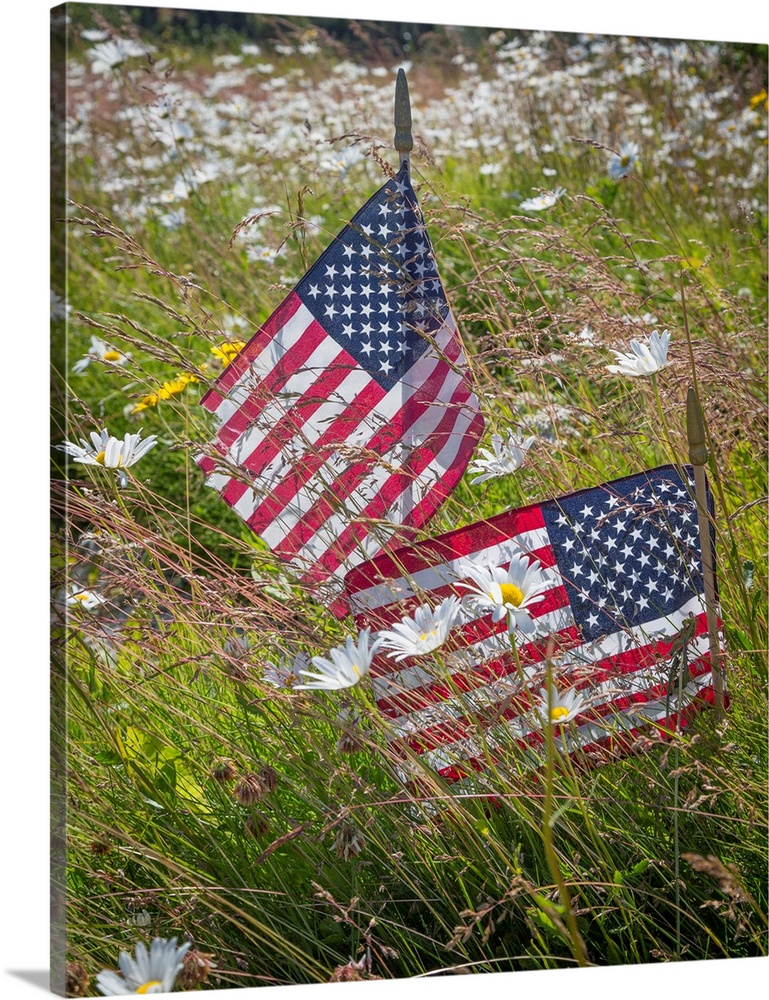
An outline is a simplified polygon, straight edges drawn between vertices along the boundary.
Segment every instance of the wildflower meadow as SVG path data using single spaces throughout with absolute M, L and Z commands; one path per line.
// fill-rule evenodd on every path
M 73 997 L 762 957 L 767 952 L 767 377 L 767 45 L 81 4 L 53 9 L 53 130 L 52 409 L 54 924 L 52 985 Z M 346 581 L 353 611 L 311 571 L 329 558 L 302 535 L 307 573 L 246 522 L 253 510 L 284 502 L 287 464 L 330 475 L 372 461 L 371 443 L 349 437 L 323 452 L 329 426 L 362 397 L 320 380 L 301 431 L 264 459 L 261 500 L 235 457 L 223 472 L 214 444 L 244 413 L 224 392 L 257 333 L 296 287 L 334 309 L 378 362 L 383 394 L 404 367 L 388 339 L 389 301 L 327 261 L 328 285 L 300 284 L 337 235 L 369 203 L 385 218 L 395 197 L 417 198 L 420 270 L 455 320 L 444 382 L 468 387 L 448 403 L 454 435 L 477 433 L 443 503 L 401 528 L 394 499 L 374 509 L 369 546 Z M 673 630 L 650 637 L 654 694 L 583 666 L 557 643 L 580 632 L 557 616 L 555 582 L 598 644 L 612 607 L 671 607 L 690 580 L 685 546 L 698 553 L 705 537 L 714 540 L 716 591 L 700 629 L 682 611 Z M 517 511 L 543 511 L 535 529 L 588 555 L 576 567 L 593 612 L 538 549 L 493 552 L 486 533 Z M 548 503 L 610 484 L 623 503 L 648 504 L 618 544 L 590 491 L 575 508 Z M 710 512 L 694 497 L 686 402 L 701 409 Z M 392 139 L 397 70 L 407 77 L 414 139 L 405 175 Z M 294 383 L 290 349 L 278 359 L 290 381 L 268 406 L 258 449 L 284 431 Z M 370 575 L 381 533 L 407 568 Z M 665 548 L 664 519 L 676 539 L 654 575 L 633 543 Z M 588 565 L 598 546 L 616 546 L 604 591 Z M 354 515 L 351 488 L 327 514 L 331 527 Z M 472 659 L 453 641 L 479 624 Z M 396 445 L 376 468 L 398 477 Z

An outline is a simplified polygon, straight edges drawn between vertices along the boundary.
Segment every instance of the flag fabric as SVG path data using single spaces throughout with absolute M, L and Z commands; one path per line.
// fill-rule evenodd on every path
M 462 345 L 436 267 L 434 254 L 406 165 L 368 200 L 200 401 L 220 422 L 212 447 L 197 459 L 210 485 L 277 554 L 294 565 L 303 583 L 315 586 L 329 580 L 341 592 L 343 574 L 381 549 L 397 525 L 421 528 L 458 484 L 483 430 L 483 419 L 471 384 Z
M 370 668 L 377 705 L 390 722 L 391 748 L 406 761 L 419 754 L 424 764 L 451 782 L 493 791 L 493 774 L 531 771 L 543 763 L 543 725 L 547 724 L 546 669 L 548 661 L 562 718 L 569 708 L 569 725 L 553 727 L 558 745 L 586 767 L 626 752 L 645 738 L 685 724 L 692 711 L 714 698 L 705 607 L 697 512 L 691 468 L 667 466 L 505 513 L 417 544 L 404 546 L 359 565 L 345 578 L 348 595 L 358 626 L 387 629 L 425 603 L 435 606 L 450 595 L 465 596 L 463 615 L 453 627 L 447 642 L 430 657 L 396 661 L 379 653 Z M 539 565 L 544 590 L 527 608 L 536 631 L 516 636 L 519 664 L 514 660 L 505 617 L 495 625 L 490 614 L 480 616 L 467 605 L 467 566 L 506 566 L 518 554 Z

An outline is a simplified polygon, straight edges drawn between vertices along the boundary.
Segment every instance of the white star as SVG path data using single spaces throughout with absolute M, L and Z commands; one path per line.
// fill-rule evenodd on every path
M 579 512 L 581 516 L 586 517 L 593 515 L 593 508 L 586 504 L 580 512 Z
M 637 606 L 639 611 L 641 611 L 645 609 L 649 606 L 649 602 L 646 596 L 640 595 L 637 602 Z
M 317 284 L 313 284 L 315 285 L 311 285 L 308 291 L 308 295 L 311 295 L 314 299 L 320 294 L 320 290 Z
M 392 210 L 386 203 L 382 203 L 379 207 L 379 212 L 382 217 L 386 217 L 389 214 L 391 214 Z
M 336 294 L 336 290 L 334 285 L 330 285 L 326 287 L 325 295 L 330 298 L 334 298 Z
M 617 543 L 616 539 L 611 538 L 607 538 L 605 544 L 608 551 L 616 547 Z
M 345 336 L 352 338 L 354 333 L 354 329 L 353 324 L 344 324 L 343 328 L 343 332 Z
M 336 275 L 338 273 L 334 264 L 326 265 L 326 277 L 333 279 Z
M 353 296 L 353 290 L 352 285 L 347 284 L 343 288 L 341 294 L 349 298 Z
M 586 622 L 590 627 L 594 627 L 598 622 L 598 616 L 595 612 L 591 612 L 591 614 L 586 617 Z
M 330 318 L 333 318 L 337 311 L 333 304 L 334 303 L 330 303 L 325 306 L 325 315 Z
M 352 279 L 354 273 L 354 269 L 351 265 L 347 264 L 343 269 L 343 276 L 348 279 Z
M 380 362 L 380 368 L 384 374 L 388 374 L 391 370 L 393 366 L 389 362 L 386 358 Z
M 360 349 L 368 356 L 374 351 L 374 348 L 370 342 L 368 340 L 362 344 Z
M 359 294 L 364 297 L 368 298 L 372 293 L 371 287 L 367 284 L 362 284 Z

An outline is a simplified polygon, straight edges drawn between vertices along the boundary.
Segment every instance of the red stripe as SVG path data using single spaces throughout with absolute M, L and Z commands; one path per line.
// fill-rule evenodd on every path
M 293 290 L 283 301 L 241 351 L 218 377 L 213 387 L 206 392 L 199 403 L 212 412 L 216 411 L 232 388 L 245 374 L 253 361 L 268 345 L 275 336 L 290 320 L 303 303 Z
M 390 741 L 389 747 L 402 752 L 407 748 L 420 755 L 428 751 L 438 750 L 470 735 L 477 735 L 477 729 L 465 728 L 468 724 L 466 719 L 456 720 L 465 724 L 456 726 L 454 736 L 445 724 L 439 733 L 437 728 L 420 732 L 419 736 L 411 736 Z M 625 697 L 593 707 L 573 719 L 576 726 L 600 722 L 616 712 L 625 711 L 632 705 L 642 705 L 661 698 L 666 692 L 665 682 L 647 688 L 631 697 Z M 509 733 L 510 745 L 506 748 L 509 752 L 517 745 L 523 749 L 540 746 L 545 742 L 542 730 L 535 730 L 522 737 Z M 487 765 L 487 759 L 478 755 L 464 759 L 456 765 L 438 769 L 437 773 L 447 778 L 447 771 L 456 771 L 466 766 L 474 770 L 484 770 Z M 690 680 L 710 672 L 709 654 L 705 653 L 690 665 Z M 520 712 L 511 707 L 500 713 L 494 718 L 494 725 L 518 716 Z M 674 728 L 677 713 L 673 713 L 664 720 L 658 720 L 655 725 L 670 729 Z M 582 752 L 591 745 L 600 744 L 602 739 L 573 748 L 568 755 Z M 524 710 L 531 707 L 531 703 L 525 704 L 523 698 L 518 698 L 518 705 Z M 500 755 L 492 755 L 492 761 L 500 761 Z M 656 723 L 644 723 L 647 728 Z
M 320 324 L 312 320 L 299 338 L 264 376 L 260 377 L 258 384 L 238 409 L 218 430 L 217 439 L 226 449 L 230 448 L 276 397 L 292 376 L 301 372 L 310 356 L 326 341 L 328 349 L 327 363 L 318 369 L 318 376 L 336 361 L 337 356 L 343 357 L 352 368 L 356 367 L 355 362 L 330 339 Z
M 473 668 L 471 675 L 464 671 L 451 675 L 450 683 L 440 682 L 377 699 L 377 706 L 385 715 L 394 718 L 409 714 L 435 704 L 451 700 L 453 690 L 466 693 L 516 672 L 516 665 L 511 653 L 505 653 L 489 662 Z M 581 691 L 618 675 L 632 673 L 670 655 L 672 642 L 657 642 L 639 647 L 575 668 L 571 675 L 573 687 Z M 578 628 L 574 626 L 559 632 L 559 646 L 555 652 L 550 646 L 550 638 L 521 646 L 519 652 L 522 665 L 527 666 L 568 651 L 573 656 L 579 652 L 580 634 Z M 375 658 L 371 671 L 373 677 L 384 676 L 393 671 L 383 669 L 380 662 L 385 659 L 382 655 Z M 707 616 L 703 613 L 697 617 L 695 635 L 703 635 L 707 630 Z M 496 625 L 496 634 L 503 632 L 507 627 L 504 621 Z M 579 680 L 581 669 L 589 670 L 589 677 Z
M 328 366 L 302 397 L 293 401 L 290 407 L 257 444 L 247 457 L 239 460 L 239 467 L 250 470 L 255 479 L 277 455 L 281 453 L 302 430 L 319 408 L 327 402 L 329 397 L 356 366 L 354 360 L 343 349 L 330 361 Z M 222 494 L 223 498 L 233 506 L 249 487 L 237 480 L 232 480 Z M 260 515 L 258 506 L 247 519 L 247 523 L 255 530 L 268 524 L 272 519 Z M 287 463 L 286 479 L 292 482 L 300 470 Z M 358 417 L 357 410 L 352 407 L 346 411 L 348 420 L 352 420 L 351 411 Z M 304 480 L 293 488 L 292 496 L 303 484 Z M 270 482 L 270 498 L 276 495 Z M 322 447 L 319 441 L 314 447 Z
M 575 768 L 587 770 L 644 749 L 639 746 L 639 740 L 643 740 L 646 733 L 654 732 L 662 739 L 667 738 L 665 730 L 672 731 L 677 728 L 684 729 L 703 706 L 714 703 L 714 691 L 711 685 L 699 690 L 685 708 L 679 713 L 673 713 L 663 722 L 649 723 L 613 734 L 575 748 L 568 754 Z M 447 781 L 454 782 L 469 776 L 474 772 L 484 772 L 488 766 L 486 758 L 474 758 L 459 766 L 453 765 L 436 771 Z M 536 781 L 536 771 L 532 765 L 525 764 L 526 770 L 524 775 L 517 776 Z M 489 756 L 496 766 L 509 759 L 496 754 Z M 525 750 L 532 744 L 524 740 L 518 740 L 518 745 Z M 653 744 L 657 741 L 647 738 L 648 744 Z M 514 776 L 508 772 L 508 779 Z
M 516 673 L 517 667 L 512 652 L 504 651 L 495 657 L 475 667 L 470 671 L 458 671 L 445 680 L 438 680 L 418 688 L 400 691 L 392 695 L 377 698 L 377 708 L 390 718 L 397 718 L 451 700 L 455 692 L 465 694 Z M 559 631 L 544 639 L 522 644 L 518 648 L 520 663 L 525 667 L 538 663 L 553 655 L 555 649 L 558 654 L 580 644 L 580 633 L 574 625 Z
M 232 416 L 219 427 L 213 446 L 224 456 L 240 435 L 246 431 L 253 421 L 257 419 L 267 405 L 272 401 L 291 375 L 299 371 L 310 356 L 326 337 L 324 329 L 313 320 L 300 337 L 264 377 L 260 378 L 253 390 Z M 206 475 L 211 475 L 219 465 L 214 457 L 205 456 L 197 461 Z M 217 394 L 216 406 L 209 407 L 215 412 L 225 398 Z M 252 362 L 262 351 L 254 351 Z M 336 344 L 330 340 L 330 348 L 337 349 Z M 265 350 L 269 344 L 269 338 L 264 345 Z M 243 491 L 248 487 L 243 483 Z
M 339 504 L 352 494 L 375 463 L 377 458 L 371 457 L 355 463 L 337 478 L 332 485 L 314 504 L 302 519 L 285 537 L 275 551 L 285 558 L 297 553 L 338 509 Z M 378 454 L 385 453 L 398 441 L 403 439 L 405 431 L 417 421 L 431 403 L 427 401 L 416 401 L 413 395 L 394 416 L 388 425 L 377 432 L 367 447 Z M 424 385 L 429 391 L 434 379 L 437 385 L 433 385 L 436 396 L 446 376 L 445 366 L 438 364 Z M 423 447 L 423 451 L 440 435 L 446 416 L 445 416 Z M 323 566 L 329 571 L 322 575 L 327 576 L 335 570 L 344 557 Z M 449 419 L 453 426 L 457 416 L 449 410 Z M 391 499 L 399 495 L 405 487 L 401 484 Z M 367 526 L 358 526 L 363 528 L 363 536 L 368 532 Z M 358 538 L 354 538 L 351 548 L 357 544 Z M 409 475 L 407 482 L 411 482 L 413 475 Z M 422 471 L 428 462 L 416 471 Z M 365 513 L 359 516 L 373 516 Z M 388 504 L 381 509 L 387 510 Z
M 441 481 L 442 492 L 430 491 L 418 504 L 411 515 L 410 522 L 413 527 L 420 528 L 429 521 L 456 487 L 463 476 L 475 448 L 483 433 L 485 422 L 482 413 L 478 411 L 465 432 L 466 444 L 457 454 L 457 459 L 453 465 L 442 474 Z
M 485 549 L 506 544 L 515 536 L 524 532 L 543 528 L 545 524 L 540 505 L 534 504 L 512 512 L 506 512 L 489 519 L 422 542 L 415 546 L 402 546 L 392 552 L 384 553 L 351 570 L 345 581 L 348 593 L 352 597 L 359 591 L 392 579 L 411 575 L 420 570 L 428 569 L 460 558 L 480 555 Z
M 393 740 L 391 746 L 408 745 L 414 750 L 425 740 L 423 749 L 435 749 L 441 745 L 453 742 L 467 735 L 465 727 L 472 724 L 477 732 L 478 718 L 484 714 L 493 716 L 496 721 L 513 718 L 532 708 L 532 700 L 528 689 L 515 693 L 508 706 L 505 699 L 500 699 L 499 706 L 489 705 L 471 717 L 464 715 L 448 718 L 446 722 L 427 727 L 405 738 Z M 590 679 L 581 684 L 574 681 L 574 673 L 570 677 L 568 687 L 583 690 L 624 675 L 636 673 L 641 669 L 668 658 L 672 647 L 672 642 L 654 642 L 615 658 L 609 657 L 595 663 Z M 616 712 L 627 710 L 632 704 L 643 704 L 665 693 L 667 680 L 650 685 L 642 691 L 618 694 L 597 705 L 592 706 L 575 718 L 575 724 L 580 725 Z M 393 718 L 416 711 L 412 703 L 404 713 L 404 698 L 399 697 L 377 703 L 383 713 Z M 691 678 L 710 671 L 710 653 L 705 653 L 688 666 Z M 504 676 L 515 672 L 512 657 L 507 656 L 507 668 L 497 675 Z M 706 615 L 702 614 L 698 621 L 698 634 L 707 633 Z M 454 693 L 449 693 L 441 700 L 457 704 Z M 505 710 L 499 710 L 504 703 Z
M 457 418 L 453 409 L 449 408 L 427 441 L 411 454 L 406 472 L 393 473 L 380 487 L 377 497 L 366 506 L 359 516 L 360 520 L 349 525 L 334 543 L 318 561 L 312 572 L 303 577 L 306 582 L 325 577 L 334 572 L 367 534 L 370 528 L 364 521 L 381 519 L 389 510 L 394 503 L 430 465 L 448 440 Z M 448 491 L 439 483 L 430 491 L 440 497 L 440 503 L 448 497 Z M 466 448 L 460 448 L 458 455 L 466 466 L 471 453 L 470 445 L 466 442 Z M 411 514 L 399 518 L 399 524 L 413 525 Z
M 468 595 L 468 590 L 459 587 L 460 583 L 470 582 L 470 578 L 457 576 L 455 582 L 419 591 L 413 595 L 374 609 L 355 610 L 355 621 L 359 628 L 368 627 L 375 629 L 389 628 L 392 624 L 412 615 L 415 609 L 424 604 L 429 596 L 429 603 L 436 607 L 445 597 L 455 595 L 460 597 Z M 538 560 L 543 568 L 555 567 L 555 555 L 550 545 L 527 551 L 532 559 Z M 454 574 L 447 564 L 435 568 L 445 575 Z M 538 605 L 532 605 L 537 615 L 543 613 Z M 498 564 L 502 568 L 509 567 L 509 560 Z M 552 605 L 559 608 L 569 602 L 565 599 L 562 604 Z
M 511 653 L 505 653 L 486 664 L 473 668 L 471 678 L 466 671 L 451 675 L 451 686 L 438 682 L 391 696 L 377 699 L 377 706 L 385 715 L 396 718 L 450 699 L 452 688 L 466 693 L 515 672 L 515 663 Z M 570 685 L 581 691 L 618 675 L 633 673 L 642 668 L 650 666 L 658 659 L 668 659 L 672 646 L 671 642 L 656 642 L 574 668 L 570 673 Z M 557 651 L 548 647 L 549 639 L 524 645 L 519 649 L 522 665 L 541 662 L 546 656 L 554 657 L 568 651 L 572 657 L 579 653 L 580 634 L 575 625 L 556 634 L 561 637 Z M 372 677 L 384 676 L 394 671 L 384 669 L 380 662 L 386 658 L 380 655 L 374 661 L 371 668 Z M 704 613 L 697 616 L 695 635 L 703 635 L 707 630 L 707 617 Z M 503 621 L 497 624 L 494 634 L 500 635 L 507 627 Z M 589 677 L 580 681 L 581 670 L 589 671 Z
M 291 468 L 287 476 L 271 491 L 271 495 L 257 507 L 248 522 L 252 527 L 259 526 L 263 528 L 277 518 L 285 507 L 312 478 L 328 459 L 331 452 L 336 450 L 378 405 L 387 392 L 372 378 L 368 386 L 361 390 L 340 417 L 335 420 L 312 446 L 312 450 Z M 370 441 L 364 443 L 360 446 L 373 450 L 387 451 L 394 442 L 387 439 L 391 432 L 381 428 Z M 303 517 L 296 528 L 307 520 Z M 275 548 L 279 555 L 283 555 L 282 550 Z M 351 466 L 341 474 L 346 476 Z M 374 458 L 366 461 L 370 465 Z

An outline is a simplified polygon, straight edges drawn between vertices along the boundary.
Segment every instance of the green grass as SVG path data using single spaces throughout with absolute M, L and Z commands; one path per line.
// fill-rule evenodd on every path
M 725 721 L 703 711 L 685 734 L 594 770 L 577 772 L 553 750 L 550 779 L 498 777 L 493 796 L 458 794 L 414 757 L 419 781 L 404 789 L 367 683 L 340 695 L 277 691 L 262 680 L 264 664 L 301 649 L 320 655 L 346 635 L 351 623 L 335 621 L 204 482 L 193 457 L 214 431 L 197 400 L 215 371 L 211 346 L 249 337 L 383 177 L 372 156 L 353 165 L 344 178 L 318 167 L 319 150 L 345 147 L 324 141 L 376 111 L 371 131 L 389 135 L 389 79 L 357 92 L 353 83 L 321 91 L 344 54 L 321 38 L 317 56 L 261 54 L 277 68 L 241 84 L 250 110 L 217 133 L 207 133 L 195 90 L 216 72 L 213 55 L 154 38 L 154 64 L 136 60 L 108 77 L 74 76 L 73 111 L 94 101 L 68 153 L 70 216 L 54 237 L 67 245 L 68 324 L 54 321 L 55 344 L 66 342 L 66 414 L 53 414 L 72 441 L 105 424 L 114 435 L 139 429 L 160 439 L 121 492 L 104 470 L 72 465 L 54 525 L 56 586 L 71 577 L 109 597 L 102 612 L 71 611 L 55 633 L 60 668 L 66 672 L 68 958 L 93 976 L 141 937 L 189 938 L 216 962 L 208 987 L 323 982 L 361 955 L 371 961 L 358 976 L 406 977 L 463 967 L 479 972 L 762 955 L 766 953 L 766 445 L 765 386 L 766 207 L 760 175 L 751 189 L 724 182 L 766 157 L 765 125 L 747 118 L 766 65 L 701 46 L 668 78 L 647 68 L 622 79 L 624 100 L 596 106 L 593 130 L 557 89 L 558 45 L 519 89 L 527 117 L 500 124 L 501 144 L 487 150 L 468 140 L 488 137 L 487 110 L 462 118 L 449 103 L 467 68 L 447 61 L 420 62 L 411 85 L 416 133 L 422 99 L 434 124 L 444 106 L 455 149 L 441 156 L 438 129 L 417 146 L 412 167 L 441 273 L 471 361 L 491 432 L 521 423 L 538 436 L 522 470 L 475 487 L 466 478 L 424 531 L 426 535 L 687 456 L 684 401 L 695 376 L 708 427 L 730 707 Z M 613 348 L 653 328 L 672 331 L 671 363 L 659 376 L 659 409 L 650 379 L 623 380 L 605 372 Z M 304 130 L 296 108 L 283 146 L 248 148 L 265 101 L 292 101 L 310 78 L 319 119 Z M 615 146 L 632 131 L 631 103 L 647 107 L 640 166 L 620 183 L 606 178 L 606 151 L 562 134 Z M 226 170 L 177 201 L 152 201 L 222 152 L 231 137 Z M 163 125 L 193 121 L 193 135 L 159 146 L 145 122 L 163 93 L 173 98 Z M 248 262 L 243 235 L 229 239 L 248 212 L 274 209 L 253 228 L 265 248 L 282 251 L 273 264 Z M 602 76 L 649 47 L 642 41 L 611 45 L 591 78 L 591 96 L 611 88 Z M 131 357 L 122 368 L 94 360 L 80 376 L 71 372 L 94 334 Z M 278 785 L 250 806 L 237 801 L 237 780 L 264 767 L 275 769 Z M 516 90 L 493 68 L 511 65 L 488 40 L 472 57 L 492 88 Z M 138 415 L 130 407 L 183 371 L 199 380 Z M 535 189 L 558 184 L 568 191 L 546 214 L 523 213 L 517 205 Z M 675 127 L 697 147 L 683 166 L 655 149 Z M 693 93 L 714 111 L 696 137 L 686 102 Z M 185 207 L 186 223 L 168 230 L 159 218 L 168 206 Z M 523 129 L 550 152 L 513 151 Z M 374 138 L 361 143 L 391 165 L 395 155 Z M 263 85 L 279 73 L 286 81 L 277 100 Z M 213 776 L 220 761 L 233 762 L 229 781 Z M 586 323 L 595 333 L 592 346 L 577 338 Z M 352 725 L 339 711 L 355 706 L 361 715 Z M 723 139 L 737 120 L 740 142 Z M 147 910 L 149 926 L 131 922 Z

